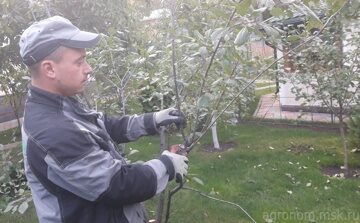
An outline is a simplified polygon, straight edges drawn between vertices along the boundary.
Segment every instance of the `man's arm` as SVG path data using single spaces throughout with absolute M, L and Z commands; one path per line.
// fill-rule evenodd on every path
M 180 127 L 185 127 L 186 123 L 184 115 L 180 113 L 177 109 L 173 108 L 170 108 L 152 113 L 147 113 L 140 115 L 124 116 L 120 118 L 111 118 L 103 115 L 103 121 L 106 129 L 109 134 L 114 141 L 118 143 L 122 143 L 136 140 L 140 137 L 146 135 L 152 135 L 157 134 L 159 130 L 158 128 L 161 126 L 169 125 L 173 123 Z
M 104 202 L 111 206 L 118 206 L 140 202 L 149 199 L 157 193 L 164 189 L 169 180 L 180 171 L 187 169 L 186 158 L 182 156 L 174 157 L 172 155 L 164 154 L 157 159 L 150 160 L 144 164 L 136 164 L 126 165 L 122 161 L 115 159 L 106 151 L 102 150 L 96 142 L 86 132 L 78 130 L 70 125 L 50 129 L 44 133 L 40 140 L 30 137 L 28 153 L 29 162 L 33 171 L 38 177 L 49 180 L 54 184 L 86 200 Z M 39 162 L 39 160 L 45 161 L 46 165 Z M 54 135 L 62 136 L 60 137 L 49 137 Z M 47 187 L 53 187 L 51 183 Z
M 110 136 L 115 142 L 119 143 L 123 143 L 133 141 L 137 139 L 142 136 L 149 135 L 153 135 L 158 133 L 158 129 L 156 125 L 154 117 L 154 113 L 146 113 L 141 115 L 124 116 L 117 118 L 113 117 L 109 117 L 105 115 L 103 117 L 103 121 L 106 129 Z

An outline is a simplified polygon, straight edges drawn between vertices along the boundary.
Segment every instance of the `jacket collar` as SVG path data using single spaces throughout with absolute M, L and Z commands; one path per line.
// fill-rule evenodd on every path
M 63 102 L 65 99 L 65 97 L 60 95 L 49 92 L 41 89 L 32 85 L 29 85 L 28 98 L 29 101 L 50 106 L 55 108 L 62 109 L 63 103 Z
M 103 115 L 102 114 L 94 110 L 88 108 L 77 100 L 76 97 L 67 97 L 52 93 L 41 89 L 32 85 L 29 85 L 28 97 L 28 101 L 52 107 L 57 110 L 61 110 L 66 111 L 77 114 L 81 117 L 89 120 L 93 122 L 99 117 Z

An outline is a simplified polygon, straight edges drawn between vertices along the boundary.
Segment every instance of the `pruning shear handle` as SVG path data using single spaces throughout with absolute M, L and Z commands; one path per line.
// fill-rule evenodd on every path
M 170 152 L 185 156 L 189 155 L 188 154 L 186 146 L 183 144 L 176 144 L 171 146 L 170 146 L 169 150 Z

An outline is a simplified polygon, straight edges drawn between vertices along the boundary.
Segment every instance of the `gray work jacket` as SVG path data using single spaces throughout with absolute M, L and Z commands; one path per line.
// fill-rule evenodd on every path
M 64 97 L 30 86 L 25 106 L 24 120 L 22 132 L 25 172 L 32 194 L 38 218 L 41 223 L 70 223 L 147 222 L 145 210 L 140 202 L 147 200 L 165 188 L 170 176 L 174 175 L 174 170 L 170 160 L 162 155 L 159 159 L 154 159 L 142 164 L 127 164 L 122 156 L 115 148 L 114 143 L 122 143 L 135 140 L 142 136 L 157 133 L 153 112 L 141 115 L 125 116 L 118 118 L 110 118 L 98 112 L 88 109 L 72 97 Z

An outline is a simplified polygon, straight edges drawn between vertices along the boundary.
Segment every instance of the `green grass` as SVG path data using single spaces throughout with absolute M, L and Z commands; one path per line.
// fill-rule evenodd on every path
M 259 83 L 255 83 L 256 87 L 265 87 L 270 86 L 275 84 L 275 82 L 261 82 Z
M 255 92 L 255 96 L 261 96 L 266 94 L 270 94 L 272 93 L 274 94 L 276 89 L 275 87 L 271 87 L 269 88 L 258 90 Z
M 18 132 L 21 131 L 17 128 L 12 128 L 14 129 L 9 129 L 2 132 L 1 131 L 0 138 L 0 144 L 6 144 L 10 143 L 14 140 L 18 140 L 20 139 L 19 134 Z
M 209 153 L 202 150 L 200 146 L 211 142 L 210 135 L 206 135 L 198 146 L 189 155 L 190 165 L 188 186 L 200 190 L 217 198 L 237 203 L 243 207 L 258 222 L 265 222 L 266 218 L 272 218 L 274 222 L 360 222 L 360 179 L 337 179 L 324 176 L 321 171 L 322 165 L 338 165 L 342 163 L 343 158 L 340 139 L 337 134 L 320 132 L 297 128 L 293 129 L 285 128 L 277 128 L 265 126 L 242 125 L 236 126 L 219 127 L 219 138 L 224 142 L 234 141 L 236 145 L 230 150 L 219 153 Z M 174 195 L 169 223 L 188 222 L 198 222 L 215 223 L 219 222 L 234 223 L 252 221 L 238 208 L 227 204 L 214 201 L 187 190 L 182 190 Z M 158 137 L 144 137 L 136 142 L 127 144 L 127 153 L 131 148 L 141 151 L 130 156 L 129 160 L 147 160 L 155 157 L 159 150 L 159 142 Z M 33 208 L 25 216 L 5 214 L 0 215 L 0 222 L 37 222 Z M 153 218 L 156 208 L 157 197 L 145 203 L 151 216 Z M 352 166 L 360 166 L 360 155 L 350 154 L 350 162 Z M 204 185 L 199 184 L 190 179 L 195 176 L 202 180 Z M 179 138 L 171 137 L 170 144 L 181 142 Z M 300 148 L 307 148 L 295 153 L 289 149 Z M 177 184 L 173 183 L 168 188 L 172 188 Z
M 215 190 L 215 197 L 238 203 L 244 208 L 259 222 L 264 222 L 266 217 L 272 217 L 275 222 L 308 222 L 312 218 L 316 218 L 317 222 L 325 222 L 330 219 L 334 222 L 358 222 L 360 215 L 358 208 L 360 204 L 360 183 L 358 179 L 344 180 L 330 178 L 321 174 L 321 165 L 337 165 L 342 163 L 342 157 L 339 137 L 335 134 L 322 133 L 304 129 L 288 129 L 245 125 L 243 126 L 230 126 L 219 131 L 220 137 L 224 141 L 235 141 L 237 146 L 231 150 L 221 153 L 207 153 L 198 148 L 190 154 L 190 173 L 198 177 L 204 182 L 203 186 L 192 181 L 187 184 L 207 193 Z M 210 200 L 190 191 L 183 190 L 174 196 L 170 222 L 251 222 L 238 208 Z M 157 143 L 153 141 L 150 146 L 144 139 L 133 146 L 142 147 L 154 154 L 157 150 Z M 300 153 L 288 151 L 293 145 L 297 146 L 304 145 L 313 148 Z M 352 155 L 350 161 L 351 165 L 360 165 L 358 156 Z M 151 214 L 156 210 L 154 202 L 147 202 Z M 147 156 L 142 152 L 137 155 L 143 160 L 149 159 L 153 155 Z M 208 136 L 203 140 L 203 144 L 210 143 L 210 137 Z M 346 212 L 353 216 L 345 218 Z
M 18 213 L 12 214 L 0 214 L 0 222 L 3 223 L 37 223 L 39 222 L 37 218 L 34 206 L 31 203 L 31 205 L 27 211 L 22 215 Z

